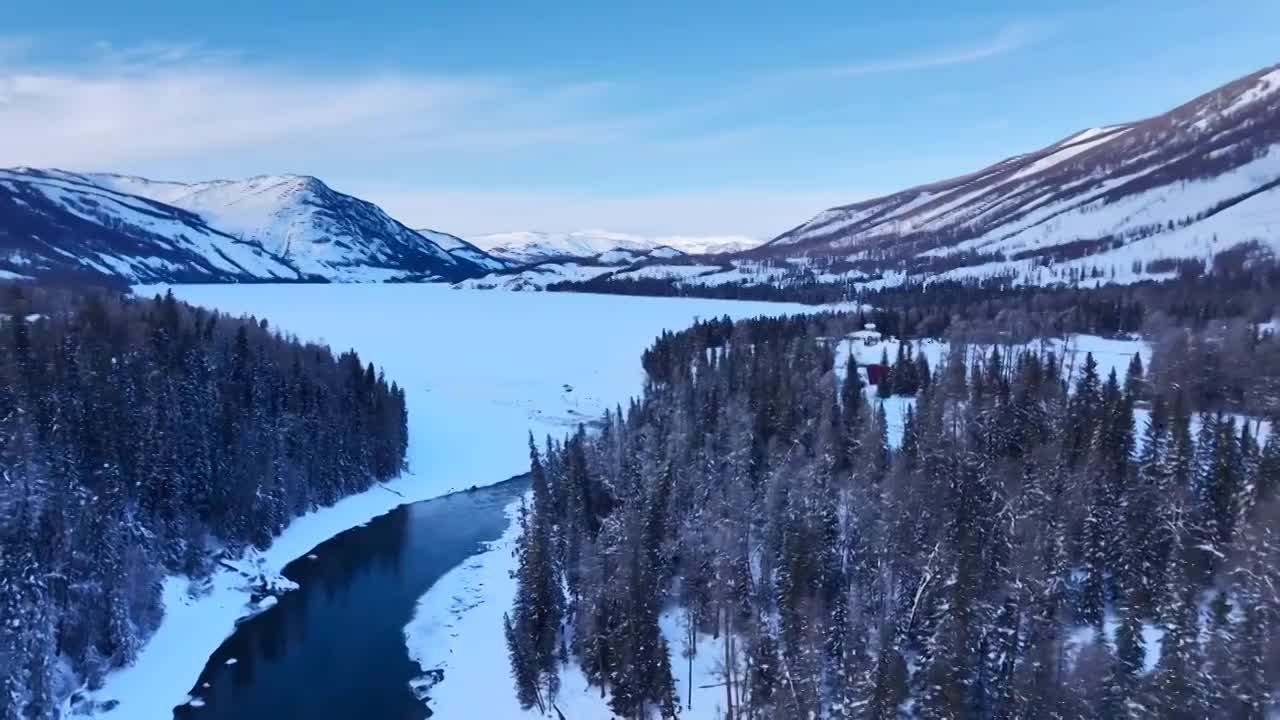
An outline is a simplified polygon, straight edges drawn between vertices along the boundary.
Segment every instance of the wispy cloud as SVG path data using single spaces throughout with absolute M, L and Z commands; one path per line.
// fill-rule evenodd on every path
M 610 88 L 602 82 L 553 84 L 496 76 L 440 76 L 399 72 L 317 74 L 300 69 L 247 63 L 233 54 L 209 52 L 196 45 L 149 45 L 122 49 L 100 43 L 90 48 L 90 60 L 60 66 L 26 60 L 17 41 L 0 41 L 0 53 L 13 46 L 13 57 L 0 65 L 0 165 L 71 166 L 77 168 L 108 168 L 118 164 L 184 160 L 220 154 L 268 152 L 293 157 L 319 149 L 359 153 L 373 163 L 384 153 L 598 142 L 611 137 L 615 129 L 608 121 L 590 121 L 589 105 Z
M 760 132 L 749 125 L 750 112 L 737 113 L 742 104 L 786 106 L 778 99 L 796 91 L 798 80 L 902 72 L 971 63 L 1013 52 L 1040 36 L 1037 26 L 1015 23 L 976 44 L 871 61 L 777 73 L 729 91 L 675 104 L 626 103 L 627 89 L 605 81 L 554 82 L 518 75 L 435 75 L 407 72 L 329 71 L 267 65 L 236 54 L 191 43 L 150 43 L 122 48 L 102 41 L 85 46 L 79 59 L 56 63 L 31 61 L 32 39 L 0 37 L 0 165 L 68 166 L 85 169 L 124 167 L 140 171 L 159 162 L 174 164 L 203 159 L 251 158 L 261 165 L 274 161 L 301 170 L 293 160 L 322 154 L 373 163 L 392 155 L 504 151 L 522 148 L 575 147 L 624 143 L 635 145 L 685 143 L 700 147 L 734 142 Z
M 20 165 L 116 171 L 178 180 L 284 172 L 310 172 L 381 204 L 405 221 L 465 233 L 534 227 L 557 229 L 596 226 L 643 233 L 742 234 L 768 238 L 824 208 L 867 195 L 863 192 L 768 188 L 773 177 L 745 188 L 723 187 L 701 170 L 786 141 L 796 131 L 776 110 L 814 83 L 753 82 L 671 102 L 653 88 L 589 78 L 564 80 L 515 71 L 508 75 L 299 68 L 190 44 L 84 45 L 73 58 L 60 48 L 55 60 L 42 59 L 28 41 L 0 39 L 0 167 Z M 1033 33 L 1013 27 L 974 47 L 825 70 L 827 76 L 890 72 L 968 62 L 1005 53 L 1028 42 Z M 674 180 L 697 190 L 660 192 Z M 755 108 L 768 108 L 769 124 L 760 124 Z
M 915 71 L 974 63 L 1008 54 L 1028 46 L 1043 36 L 1043 30 L 1040 26 L 1025 23 L 1007 25 L 997 30 L 995 34 L 975 44 L 937 49 L 895 57 L 801 71 L 807 74 L 847 77 Z
M 118 46 L 108 41 L 97 41 L 89 47 L 89 62 L 117 72 L 142 71 L 168 66 L 172 67 L 188 64 L 212 65 L 221 62 L 228 62 L 237 58 L 239 54 L 228 51 L 214 51 L 198 43 L 166 43 L 153 41 L 131 46 Z

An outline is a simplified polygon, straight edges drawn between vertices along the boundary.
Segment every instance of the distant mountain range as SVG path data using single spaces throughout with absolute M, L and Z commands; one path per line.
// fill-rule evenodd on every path
M 0 277 L 49 277 L 103 279 L 128 282 L 457 281 L 503 268 L 508 265 L 455 236 L 429 230 L 415 231 L 398 222 L 372 203 L 335 191 L 314 177 L 286 175 L 197 183 L 158 182 L 134 177 L 21 168 L 0 171 Z
M 308 282 L 461 281 L 553 260 L 589 266 L 616 267 L 653 259 L 669 259 L 692 254 L 747 250 L 760 244 L 746 237 L 677 236 L 653 237 L 594 230 L 564 233 L 520 232 L 481 236 L 471 241 L 433 229 L 410 229 L 370 202 L 335 191 L 313 176 L 283 175 L 191 183 L 157 181 L 131 176 L 20 168 L 0 171 L 0 279 L 34 277 L 108 280 L 125 283 L 190 282 Z
M 493 256 L 519 264 L 528 264 L 554 259 L 575 258 L 582 259 L 594 257 L 609 251 L 617 250 L 646 253 L 662 248 L 670 248 L 682 254 L 696 255 L 743 251 L 759 246 L 762 241 L 743 236 L 646 236 L 600 230 L 583 230 L 571 232 L 552 232 L 524 231 L 497 233 L 470 237 L 472 243 Z
M 1171 277 L 1185 261 L 1208 262 L 1225 250 L 1249 244 L 1274 254 L 1280 242 L 1280 65 L 1249 74 L 1154 118 L 1080 131 L 1046 148 L 1008 158 L 976 172 L 825 211 L 765 244 L 744 237 L 644 236 L 598 230 L 557 233 L 524 231 L 463 238 L 433 230 L 412 230 L 370 202 L 335 191 L 314 177 L 287 175 L 195 183 L 158 182 L 135 177 L 20 168 L 0 171 L 0 278 L 41 277 L 96 278 L 127 282 L 444 281 L 471 287 L 542 288 L 561 281 L 645 280 L 645 286 L 840 284 L 872 288 L 948 279 L 1037 285 L 1128 282 Z
M 1259 252 L 1280 252 L 1280 65 L 1242 77 L 1159 116 L 1140 121 L 1083 130 L 1042 149 L 1012 157 L 973 173 L 828 210 L 758 247 L 715 257 L 653 260 L 600 272 L 566 265 L 560 278 L 515 267 L 468 283 L 483 286 L 545 286 L 558 281 L 609 280 L 664 280 L 674 286 L 845 284 L 869 289 L 944 279 L 1038 285 L 1124 283 L 1172 277 L 1184 261 L 1209 263 L 1220 252 L 1255 243 Z
M 457 283 L 457 287 L 472 289 L 541 290 L 554 283 L 565 282 L 580 282 L 616 276 L 654 264 L 660 267 L 667 263 L 692 261 L 696 257 L 666 245 L 643 250 L 614 249 L 588 256 L 578 256 L 561 253 L 549 256 L 545 259 L 514 265 L 478 278 L 473 278 Z

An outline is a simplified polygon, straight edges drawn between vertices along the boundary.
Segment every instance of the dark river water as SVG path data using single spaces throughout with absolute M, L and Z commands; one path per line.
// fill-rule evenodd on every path
M 276 606 L 245 622 L 214 652 L 191 693 L 205 702 L 204 707 L 176 707 L 174 717 L 183 720 L 280 720 L 286 718 L 384 720 L 420 720 L 428 715 L 427 707 L 411 693 L 408 682 L 422 672 L 408 657 L 403 632 L 421 595 L 444 574 L 481 550 L 483 543 L 499 538 L 509 524 L 503 510 L 527 488 L 524 479 L 408 505 L 331 538 L 312 551 L 316 559 L 303 557 L 286 566 L 284 574 L 302 587 L 283 595 Z M 506 682 L 505 669 L 494 682 Z

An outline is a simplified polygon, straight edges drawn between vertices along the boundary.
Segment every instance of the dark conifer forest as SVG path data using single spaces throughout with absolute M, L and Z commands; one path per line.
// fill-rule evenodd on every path
M 720 637 L 720 711 L 725 718 L 1266 718 L 1280 680 L 1280 536 L 1280 438 L 1258 442 L 1258 425 L 1243 409 L 1276 418 L 1280 340 L 1251 331 L 1228 343 L 1223 323 L 1196 322 L 1156 342 L 1150 368 L 1135 357 L 1124 376 L 1100 372 L 1092 356 L 1078 359 L 1012 346 L 968 346 L 957 336 L 939 366 L 895 360 L 887 393 L 915 394 L 898 446 L 891 446 L 883 404 L 869 398 L 858 375 L 837 372 L 836 343 L 865 318 L 827 314 L 738 322 L 716 319 L 659 339 L 642 359 L 647 380 L 643 398 L 604 417 L 597 432 L 580 431 L 532 451 L 532 502 L 523 512 L 516 601 L 506 621 L 513 679 L 523 704 L 554 710 L 562 661 L 578 665 L 620 718 L 674 717 L 688 700 L 675 694 L 675 678 L 686 671 L 658 625 L 664 612 L 687 624 L 681 646 Z
M 109 669 L 129 663 L 161 619 L 161 578 L 170 574 L 208 575 L 217 557 L 235 557 L 248 546 L 265 546 L 292 518 L 399 473 L 404 463 L 407 438 L 404 393 L 352 353 L 341 354 L 274 333 L 265 321 L 233 318 L 178 302 L 170 295 L 150 301 L 93 289 L 76 291 L 14 285 L 0 288 L 0 686 L 0 718 L 51 718 L 55 700 L 68 695 L 70 682 L 97 683 Z

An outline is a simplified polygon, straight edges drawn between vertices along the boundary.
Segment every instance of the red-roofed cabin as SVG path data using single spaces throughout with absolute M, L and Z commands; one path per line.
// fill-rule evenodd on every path
M 889 377 L 890 366 L 883 364 L 876 363 L 866 365 L 865 367 L 869 384 L 878 386 Z

